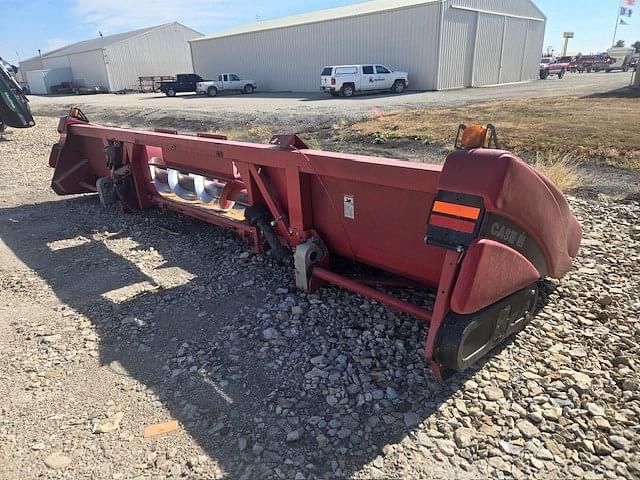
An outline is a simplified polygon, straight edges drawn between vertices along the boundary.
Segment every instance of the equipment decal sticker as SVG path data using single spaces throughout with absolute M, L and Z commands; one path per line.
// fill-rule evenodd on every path
M 352 195 L 344 195 L 344 216 L 345 218 L 354 219 L 355 217 L 355 197 Z

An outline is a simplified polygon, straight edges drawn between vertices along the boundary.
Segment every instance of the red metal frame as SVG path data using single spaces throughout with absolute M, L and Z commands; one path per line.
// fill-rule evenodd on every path
M 395 309 L 413 316 L 428 323 L 432 322 L 432 311 L 417 306 L 404 301 L 358 282 L 350 279 L 321 267 L 314 267 L 312 274 L 316 278 L 344 288 L 366 297 L 387 305 Z
M 53 147 L 49 162 L 55 170 L 51 186 L 59 195 L 94 192 L 96 179 L 115 176 L 105 162 L 105 147 L 121 145 L 121 162 L 131 173 L 133 190 L 126 201 L 141 208 L 157 207 L 170 209 L 237 232 L 261 250 L 264 244 L 261 233 L 243 218 L 161 192 L 153 186 L 149 165 L 155 165 L 190 175 L 200 175 L 227 183 L 218 201 L 222 209 L 230 207 L 240 190 L 249 206 L 264 205 L 273 219 L 271 225 L 281 244 L 294 250 L 312 238 L 318 238 L 330 253 L 312 270 L 308 287 L 312 289 L 326 282 L 345 288 L 430 323 L 424 351 L 437 379 L 442 379 L 442 371 L 436 360 L 436 343 L 445 318 L 452 309 L 452 298 L 460 305 L 488 306 L 481 296 L 501 299 L 515 292 L 514 286 L 525 277 L 523 273 L 513 273 L 508 265 L 500 265 L 485 259 L 513 258 L 529 276 L 535 269 L 526 258 L 504 244 L 485 243 L 473 258 L 475 262 L 463 270 L 466 249 L 447 249 L 425 241 L 427 222 L 433 204 L 440 191 L 457 192 L 482 198 L 486 213 L 494 212 L 523 225 L 539 225 L 542 215 L 555 215 L 559 227 L 546 226 L 541 247 L 545 253 L 550 275 L 559 276 L 569 267 L 579 245 L 579 228 L 561 194 L 546 179 L 541 178 L 522 162 L 503 151 L 456 152 L 447 158 L 445 167 L 363 156 L 310 150 L 295 136 L 278 136 L 268 145 L 228 141 L 222 136 L 211 134 L 179 135 L 173 130 L 143 132 L 97 126 L 76 118 L 64 117 L 59 124 L 60 142 Z M 331 271 L 330 256 L 347 258 L 389 273 L 400 280 L 358 281 Z M 373 288 L 368 284 L 437 288 L 433 311 L 428 310 Z M 465 219 L 443 217 L 432 225 L 468 234 L 474 231 L 476 224 Z M 474 296 L 456 289 L 456 284 L 475 285 L 472 281 L 477 276 L 490 279 L 492 292 L 481 290 Z M 526 186 L 531 194 L 545 199 L 539 205 L 520 199 Z M 519 212 L 526 212 L 527 218 L 516 218 Z
M 459 269 L 459 265 L 461 258 L 461 254 L 452 250 L 448 250 L 445 257 L 442 270 L 440 282 L 438 288 L 432 316 L 432 320 L 425 346 L 425 352 L 426 358 L 431 360 L 432 371 L 438 380 L 442 380 L 442 372 L 440 367 L 437 362 L 433 361 L 435 358 L 435 351 L 434 351 L 436 339 L 446 315 L 449 311 L 450 300 L 453 290 L 454 285 Z

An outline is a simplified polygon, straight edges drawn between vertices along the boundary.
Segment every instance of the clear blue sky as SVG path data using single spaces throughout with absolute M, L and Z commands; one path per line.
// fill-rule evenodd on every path
M 18 58 L 25 59 L 36 55 L 39 47 L 43 52 L 77 41 L 95 37 L 100 29 L 105 35 L 172 21 L 178 21 L 207 34 L 243 24 L 317 9 L 356 3 L 352 0 L 108 0 L 0 0 L 0 56 L 15 63 Z M 573 31 L 577 35 L 570 45 L 570 51 L 586 53 L 605 50 L 611 44 L 619 0 L 536 0 L 537 4 L 548 17 L 545 47 L 550 45 L 559 50 L 562 42 L 562 31 Z M 629 25 L 619 27 L 618 39 L 624 39 L 629 44 L 640 39 L 640 0 L 637 0 L 633 18 L 626 19 Z

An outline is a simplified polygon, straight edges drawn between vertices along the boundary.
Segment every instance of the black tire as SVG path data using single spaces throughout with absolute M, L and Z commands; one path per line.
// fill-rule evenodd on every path
M 562 79 L 564 77 L 565 73 L 565 71 L 563 70 L 558 73 L 558 79 Z
M 548 78 L 549 74 L 548 70 L 544 70 L 540 72 L 540 79 L 542 80 L 546 80 Z
M 607 73 L 611 73 L 612 70 L 610 69 L 606 69 L 605 72 Z
M 623 69 L 623 72 L 626 73 L 629 71 L 629 67 L 627 66 L 626 65 Z
M 251 94 L 254 92 L 254 88 L 253 85 L 249 84 L 246 84 L 243 89 L 243 93 L 246 94 Z
M 218 96 L 217 95 L 218 92 L 216 87 L 210 86 L 207 90 L 207 96 L 212 97 Z
M 170 89 L 166 91 L 166 96 L 171 97 L 175 97 L 176 95 L 176 94 L 175 90 L 171 89 Z
M 346 84 L 342 87 L 340 92 L 343 97 L 348 98 L 353 97 L 355 93 L 355 89 L 353 85 L 351 84 Z
M 392 88 L 392 92 L 398 94 L 402 94 L 404 91 L 406 86 L 404 81 L 400 80 L 396 80 L 393 85 Z

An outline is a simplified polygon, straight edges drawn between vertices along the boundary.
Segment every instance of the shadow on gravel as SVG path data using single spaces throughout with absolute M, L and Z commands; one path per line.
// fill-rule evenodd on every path
M 434 413 L 469 377 L 459 374 L 444 384 L 435 383 L 420 353 L 427 327 L 342 291 L 327 288 L 314 297 L 295 292 L 290 270 L 272 265 L 267 257 L 240 255 L 248 250 L 240 240 L 224 231 L 185 218 L 153 211 L 142 214 L 125 214 L 100 208 L 96 196 L 86 196 L 0 210 L 0 235 L 9 248 L 53 289 L 60 301 L 92 320 L 100 340 L 100 362 L 106 366 L 117 359 L 133 378 L 152 389 L 169 411 L 231 478 L 293 478 L 299 471 L 309 478 L 337 478 L 355 473 L 382 453 L 383 446 L 400 442 L 408 435 L 415 437 L 416 426 Z M 153 290 L 118 302 L 109 299 L 110 293 L 144 281 L 156 286 L 162 269 L 177 268 L 194 276 L 187 284 Z M 138 243 L 128 255 L 160 254 L 167 262 L 145 273 L 108 245 L 120 236 Z M 53 243 L 80 236 L 90 241 L 67 248 L 52 248 Z M 284 314 L 294 305 L 303 306 L 303 316 Z M 96 241 L 94 235 L 107 231 L 116 233 Z M 343 307 L 348 301 L 358 304 L 350 312 Z M 121 405 L 125 414 L 134 405 Z M 472 376 L 482 365 L 466 373 Z
M 584 98 L 640 98 L 640 90 L 632 89 L 629 85 L 624 87 L 600 93 L 594 93 L 590 95 L 585 96 Z

